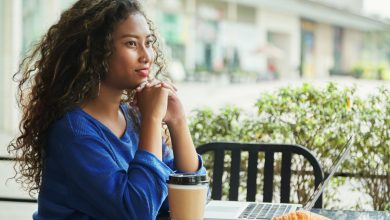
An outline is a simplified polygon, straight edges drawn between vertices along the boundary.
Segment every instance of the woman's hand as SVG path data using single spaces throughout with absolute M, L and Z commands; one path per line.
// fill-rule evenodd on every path
M 169 131 L 171 139 L 172 147 L 174 154 L 174 162 L 177 169 L 183 172 L 194 172 L 198 170 L 199 166 L 199 162 L 198 158 L 190 133 L 185 117 L 185 114 L 181 103 L 176 94 L 176 88 L 172 85 L 168 83 L 157 80 L 153 80 L 142 84 L 135 90 L 142 95 L 142 91 L 147 90 L 151 88 L 165 88 L 168 92 L 167 99 L 167 109 L 162 119 L 168 126 Z M 138 102 L 143 101 L 140 99 L 148 98 L 147 96 L 143 97 L 139 96 L 138 98 Z M 151 129 L 145 129 L 145 133 Z M 148 142 L 147 144 L 141 143 L 147 146 Z M 162 157 L 159 155 L 160 159 Z M 161 135 L 160 138 L 161 141 Z
M 144 89 L 156 87 L 161 87 L 165 88 L 169 90 L 168 98 L 167 111 L 165 116 L 163 120 L 168 126 L 173 124 L 183 119 L 185 119 L 185 114 L 184 109 L 176 93 L 177 90 L 175 86 L 167 82 L 163 82 L 159 80 L 155 79 L 153 79 L 153 80 L 145 82 L 138 86 L 136 90 L 138 93 L 144 90 Z M 137 97 L 137 99 L 141 98 L 142 97 Z
M 300 211 L 291 212 L 291 213 L 280 216 L 273 218 L 273 220 L 330 220 L 330 219 L 320 215 L 308 211 L 298 210 Z
M 149 152 L 153 154 L 162 161 L 162 137 L 161 139 L 162 128 L 161 124 L 167 112 L 168 102 L 169 89 L 165 88 L 160 85 L 151 85 L 146 83 L 142 89 L 137 88 L 136 99 L 136 104 L 138 107 L 142 117 L 140 129 L 140 139 L 138 148 Z
M 173 85 L 166 82 L 162 82 L 162 86 L 169 89 L 168 104 L 167 112 L 163 120 L 168 126 L 170 126 L 180 121 L 181 120 L 185 119 L 185 112 L 181 102 L 178 97 L 176 93 L 177 90 Z
M 138 107 L 141 113 L 142 118 L 149 117 L 163 121 L 161 120 L 166 116 L 168 104 L 168 97 L 170 90 L 160 85 L 151 85 L 150 83 L 146 83 L 141 90 L 137 88 L 136 101 Z

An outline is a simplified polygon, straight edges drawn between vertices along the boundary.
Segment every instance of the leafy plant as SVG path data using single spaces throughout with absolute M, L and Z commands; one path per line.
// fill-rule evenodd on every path
M 361 78 L 363 75 L 365 71 L 365 69 L 363 65 L 361 64 L 357 64 L 359 65 L 355 65 L 352 69 L 352 72 L 353 76 L 357 78 Z
M 279 89 L 278 92 L 262 94 L 255 104 L 257 111 L 255 115 L 243 112 L 237 108 L 231 106 L 223 108 L 217 113 L 209 109 L 203 109 L 195 110 L 191 118 L 190 128 L 196 145 L 214 141 L 259 142 L 300 144 L 311 150 L 320 162 L 325 172 L 332 166 L 350 136 L 354 133 L 356 138 L 354 146 L 351 152 L 351 159 L 343 164 L 342 168 L 339 172 L 350 173 L 349 177 L 336 177 L 332 179 L 332 185 L 325 195 L 325 207 L 331 208 L 337 199 L 337 188 L 346 181 L 353 179 L 360 183 L 354 189 L 358 191 L 367 193 L 372 199 L 372 207 L 378 210 L 390 210 L 390 203 L 390 148 L 389 127 L 390 99 L 389 90 L 382 88 L 376 94 L 364 99 L 355 95 L 355 88 L 339 88 L 335 83 L 329 83 L 325 88 L 320 89 L 308 84 L 295 88 L 287 87 Z M 313 191 L 314 182 L 305 171 L 310 171 L 305 160 L 294 158 L 293 168 L 296 172 L 292 179 L 292 193 L 293 202 L 305 203 Z M 275 167 L 275 175 L 279 172 L 280 167 Z M 242 158 L 244 167 L 246 158 Z M 356 209 L 362 204 L 356 204 Z M 206 165 L 212 161 L 205 161 Z M 245 182 L 245 177 L 240 180 Z M 275 158 L 277 162 L 281 158 Z M 227 173 L 226 178 L 230 178 Z
M 353 159 L 351 162 L 351 171 L 356 170 L 363 178 L 359 178 L 360 184 L 356 190 L 367 193 L 372 199 L 372 205 L 375 210 L 390 210 L 390 91 L 382 87 L 377 94 L 369 96 L 367 99 L 358 99 L 355 106 L 358 113 L 356 116 L 354 131 L 357 134 L 355 144 L 356 149 L 353 153 Z

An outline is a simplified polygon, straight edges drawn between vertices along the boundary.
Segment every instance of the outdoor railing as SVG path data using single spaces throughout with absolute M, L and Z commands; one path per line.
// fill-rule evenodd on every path
M 388 177 L 385 175 L 368 175 L 366 174 L 354 173 L 339 172 L 334 174 L 335 177 L 340 177 L 359 178 L 377 178 L 384 179 Z M 27 198 L 23 198 L 5 197 L 0 195 L 0 203 L 1 201 L 8 202 L 20 202 L 31 203 L 35 203 L 38 201 L 35 199 Z M 9 157 L 0 156 L 0 162 L 3 161 L 15 161 L 15 158 Z M 297 173 L 297 171 L 292 171 L 292 173 Z M 326 177 L 328 174 L 328 173 L 324 173 Z M 309 175 L 309 171 L 302 171 L 304 172 L 308 172 Z
M 0 202 L 15 202 L 32 203 L 36 203 L 37 201 L 36 199 L 28 198 L 21 198 L 9 197 L 5 197 L 0 195 Z M 15 158 L 9 157 L 0 156 L 0 162 L 3 161 L 15 161 Z
M 376 175 L 364 173 L 355 173 L 341 172 L 337 172 L 332 176 L 337 177 L 341 177 L 358 178 L 362 178 L 379 179 L 386 179 L 389 177 L 386 175 Z M 306 175 L 312 175 L 312 171 L 300 171 L 292 170 L 292 173 L 295 174 L 302 173 Z M 324 177 L 328 176 L 329 174 L 328 172 L 324 172 Z

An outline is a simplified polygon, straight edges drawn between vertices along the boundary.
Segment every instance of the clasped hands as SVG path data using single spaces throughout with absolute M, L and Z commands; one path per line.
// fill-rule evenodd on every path
M 177 121 L 185 118 L 184 110 L 180 101 L 176 93 L 178 89 L 170 83 L 166 82 L 156 79 L 145 81 L 139 85 L 135 90 L 136 92 L 134 103 L 139 109 L 141 113 L 142 117 L 150 117 L 157 120 L 160 120 L 168 125 L 173 124 Z

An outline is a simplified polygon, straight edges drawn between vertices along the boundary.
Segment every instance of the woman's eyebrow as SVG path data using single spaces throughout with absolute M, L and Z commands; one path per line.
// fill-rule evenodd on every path
M 124 38 L 128 37 L 137 38 L 137 39 L 141 37 L 140 36 L 132 34 L 125 34 L 123 35 L 119 38 Z M 150 34 L 145 37 L 147 38 L 155 36 L 152 34 Z

